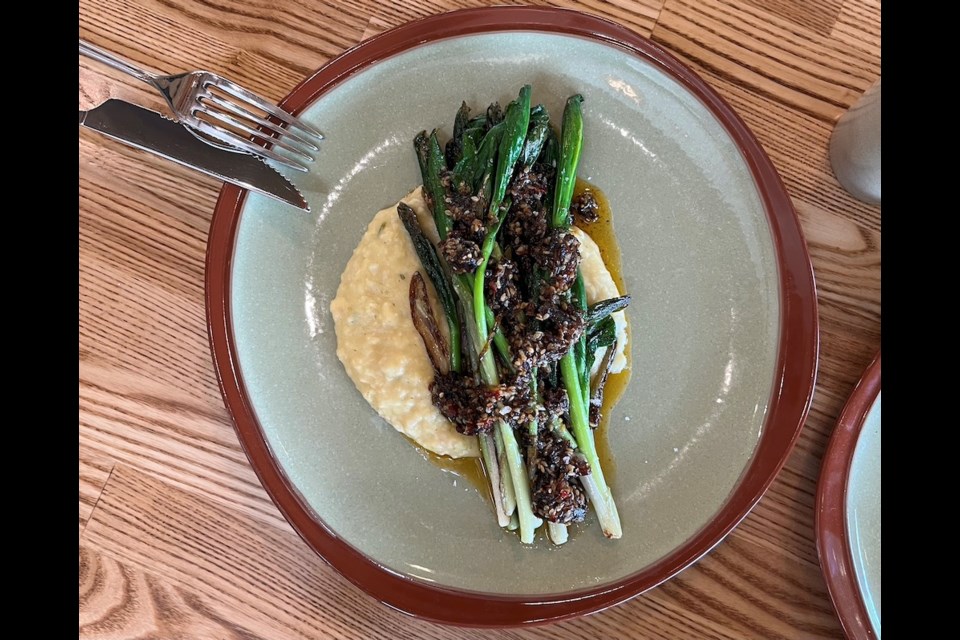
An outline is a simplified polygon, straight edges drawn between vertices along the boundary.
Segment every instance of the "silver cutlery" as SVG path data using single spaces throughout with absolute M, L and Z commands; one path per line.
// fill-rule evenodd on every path
M 306 163 L 312 162 L 323 136 L 319 131 L 273 104 L 227 79 L 211 72 L 201 70 L 171 75 L 161 75 L 148 72 L 117 56 L 80 39 L 79 52 L 151 85 L 161 93 L 175 116 L 176 121 L 186 126 L 190 132 L 206 143 L 230 151 L 241 150 L 303 172 L 310 170 Z M 285 150 L 287 154 L 278 153 L 277 148 Z
M 217 178 L 272 197 L 307 211 L 309 206 L 297 188 L 279 172 L 265 163 L 260 157 L 242 152 L 225 150 L 205 143 L 191 134 L 187 128 L 151 110 L 117 99 L 111 99 L 90 110 L 79 112 L 79 124 L 128 145 L 145 150 Z

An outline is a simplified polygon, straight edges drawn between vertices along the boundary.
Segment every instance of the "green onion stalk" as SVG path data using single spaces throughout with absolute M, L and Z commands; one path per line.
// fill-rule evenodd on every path
M 502 370 L 514 372 L 509 346 L 485 297 L 487 267 L 491 258 L 501 256 L 497 238 L 511 204 L 506 193 L 515 170 L 528 170 L 540 156 L 557 167 L 556 188 L 548 196 L 551 228 L 568 229 L 571 222 L 569 213 L 582 144 L 583 127 L 580 94 L 567 99 L 559 140 L 549 121 L 549 115 L 542 104 L 530 109 L 531 86 L 525 85 L 503 113 L 491 107 L 485 114 L 471 119 L 464 103 L 457 112 L 453 137 L 442 151 L 435 129 L 428 137 L 425 131 L 416 136 L 414 144 L 432 214 L 441 242 L 449 235 L 453 223 L 446 211 L 443 175 L 448 166 L 456 189 L 465 186 L 487 203 L 487 232 L 481 247 L 481 261 L 473 274 L 456 276 L 417 227 L 415 216 L 400 214 L 424 267 L 438 292 L 451 336 L 450 370 L 463 371 L 462 353 L 466 353 L 469 366 L 486 386 L 500 385 L 497 352 Z M 574 304 L 584 312 L 590 328 L 560 361 L 559 371 L 570 401 L 571 433 L 559 418 L 550 426 L 586 457 L 592 473 L 579 479 L 596 511 L 605 535 L 615 538 L 621 535 L 619 517 L 609 488 L 605 482 L 588 420 L 592 347 L 612 341 L 611 305 L 587 308 L 582 276 L 579 272 L 572 292 Z M 519 529 L 521 541 L 530 544 L 543 520 L 534 514 L 530 484 L 534 473 L 526 465 L 513 427 L 500 419 L 492 431 L 478 436 L 482 458 L 491 482 L 498 523 L 511 530 Z M 548 523 L 549 538 L 557 545 L 567 541 L 567 525 Z M 538 424 L 534 420 L 527 428 L 535 447 Z M 535 377 L 531 382 L 534 402 L 540 402 Z
M 590 466 L 591 474 L 579 478 L 595 510 L 604 535 L 610 538 L 619 538 L 622 534 L 621 524 L 612 493 L 606 483 L 590 426 L 588 414 L 589 390 L 583 388 L 585 379 L 589 388 L 589 372 L 586 368 L 586 350 L 578 341 L 560 361 L 560 371 L 570 404 L 570 419 L 574 438 Z M 571 223 L 569 209 L 572 199 L 583 140 L 582 96 L 578 94 L 568 98 L 563 112 L 557 176 L 551 220 L 551 226 L 556 229 L 568 229 Z M 575 291 L 575 303 L 580 304 L 581 294 Z M 582 275 L 578 270 L 577 278 L 582 290 Z
M 414 141 L 426 193 L 432 205 L 433 217 L 441 242 L 449 235 L 452 223 L 445 206 L 445 191 L 442 178 L 445 167 L 450 165 L 453 181 L 468 183 L 474 192 L 489 203 L 488 220 L 490 230 L 483 242 L 481 263 L 473 275 L 456 276 L 444 264 L 438 269 L 435 262 L 443 263 L 431 245 L 429 251 L 421 250 L 413 231 L 408 227 L 423 264 L 440 296 L 452 291 L 450 299 L 441 299 L 451 336 L 459 337 L 462 315 L 466 338 L 474 351 L 480 380 L 492 387 L 501 383 L 495 356 L 488 343 L 492 341 L 507 371 L 513 370 L 508 341 L 498 327 L 489 335 L 496 319 L 484 296 L 486 270 L 490 257 L 497 252 L 496 238 L 510 205 L 505 196 L 514 168 L 523 152 L 531 117 L 530 100 L 531 88 L 528 84 L 520 90 L 518 98 L 510 103 L 502 120 L 494 121 L 492 109 L 485 115 L 469 120 L 466 105 L 461 105 L 455 120 L 454 137 L 442 152 L 435 129 L 429 136 L 422 131 Z M 533 543 L 535 530 L 543 523 L 533 512 L 529 482 L 515 433 L 507 423 L 500 419 L 492 433 L 478 435 L 482 459 L 490 476 L 499 525 L 512 529 L 519 527 L 523 543 Z M 459 338 L 455 348 L 451 343 L 451 370 L 461 371 Z M 540 109 L 533 114 L 537 127 L 547 126 Z M 453 363 L 453 353 L 457 354 L 457 364 Z
M 498 524 L 502 527 L 508 526 L 516 506 L 516 502 L 513 482 L 509 472 L 509 468 L 501 463 L 506 461 L 501 440 L 498 433 L 482 433 L 478 437 L 482 459 L 491 483 L 491 490 L 498 519 Z M 473 293 L 468 285 L 469 281 L 454 276 L 450 282 L 463 307 L 464 317 L 468 319 L 473 317 Z M 478 372 L 482 380 L 487 384 L 498 384 L 498 375 L 493 358 L 478 360 Z M 464 324 L 469 342 L 473 348 L 474 356 L 478 355 L 485 342 L 480 339 L 476 324 L 468 320 Z
M 520 91 L 518 98 L 509 104 L 502 123 L 504 127 L 497 154 L 496 167 L 489 202 L 488 219 L 494 222 L 484 240 L 481 250 L 481 261 L 474 274 L 473 293 L 474 318 L 482 353 L 481 360 L 493 362 L 494 356 L 492 351 L 486 347 L 488 331 L 485 296 L 485 281 L 486 269 L 495 245 L 497 236 L 509 209 L 510 201 L 505 201 L 506 191 L 525 143 L 530 119 L 530 85 L 525 85 Z M 533 513 L 532 500 L 529 482 L 520 448 L 513 430 L 506 422 L 499 420 L 496 428 L 503 444 L 507 469 L 513 485 L 519 523 L 521 541 L 528 544 L 533 543 L 535 531 L 544 522 Z M 484 362 L 481 366 L 486 384 L 493 386 L 500 382 L 496 367 Z
M 465 308 L 464 318 L 473 317 L 472 292 L 460 290 L 461 282 L 452 275 L 420 227 L 414 211 L 404 203 L 399 203 L 398 214 L 414 246 L 423 267 L 438 293 L 449 326 L 451 339 L 450 370 L 457 372 L 461 371 L 460 344 L 460 314 L 454 295 Z M 512 481 L 504 480 L 505 470 L 502 466 L 494 437 L 489 434 L 480 434 L 478 440 L 482 458 L 491 481 L 495 508 L 499 526 L 509 526 L 511 514 L 515 508 Z M 465 322 L 472 345 L 476 345 L 479 339 L 473 323 Z

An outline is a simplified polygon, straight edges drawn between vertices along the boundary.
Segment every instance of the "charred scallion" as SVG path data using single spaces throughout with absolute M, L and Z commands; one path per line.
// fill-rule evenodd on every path
M 550 539 L 557 545 L 567 541 L 569 525 L 583 520 L 590 500 L 606 536 L 621 536 L 619 517 L 600 465 L 590 424 L 591 407 L 600 402 L 616 339 L 616 325 L 610 315 L 626 307 L 627 295 L 587 306 L 585 283 L 579 269 L 579 241 L 569 232 L 571 203 L 583 141 L 582 96 L 574 95 L 567 100 L 559 136 L 544 105 L 531 106 L 532 88 L 526 84 L 504 110 L 496 102 L 474 118 L 464 102 L 455 113 L 452 138 L 441 147 L 438 131 L 422 132 L 413 140 L 423 179 L 423 191 L 441 242 L 435 247 L 420 230 L 415 212 L 404 204 L 397 208 L 427 275 L 438 293 L 450 335 L 450 347 L 441 343 L 419 276 L 411 285 L 411 311 L 437 373 L 430 389 L 434 403 L 461 433 L 476 434 L 493 493 L 499 525 L 518 530 L 523 543 L 533 543 L 536 529 L 546 522 Z M 591 373 L 597 349 L 607 347 L 597 388 L 591 390 Z

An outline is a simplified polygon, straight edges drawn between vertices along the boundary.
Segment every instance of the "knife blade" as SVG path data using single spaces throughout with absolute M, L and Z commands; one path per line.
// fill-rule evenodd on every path
M 215 147 L 200 140 L 180 124 L 148 109 L 117 99 L 109 99 L 93 109 L 79 112 L 79 124 L 120 142 L 155 154 L 219 179 L 277 199 L 309 212 L 309 206 L 300 192 L 287 178 L 255 156 L 239 150 L 235 152 Z

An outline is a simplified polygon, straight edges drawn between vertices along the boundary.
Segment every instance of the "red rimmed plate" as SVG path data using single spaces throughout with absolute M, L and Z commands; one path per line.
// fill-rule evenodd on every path
M 816 526 L 818 553 L 830 594 L 847 637 L 853 640 L 875 639 L 880 637 L 880 606 L 881 598 L 880 575 L 880 524 L 881 356 L 879 352 L 864 373 L 844 407 L 824 455 L 818 487 L 816 507 Z
M 476 627 L 544 622 L 593 612 L 631 598 L 678 573 L 716 545 L 755 505 L 785 462 L 805 419 L 816 377 L 818 334 L 814 278 L 798 221 L 781 181 L 753 135 L 716 92 L 666 51 L 617 24 L 566 10 L 504 7 L 461 11 L 428 18 L 379 35 L 333 60 L 293 90 L 282 105 L 319 127 L 328 136 L 316 168 L 309 176 L 292 176 L 314 209 L 310 217 L 228 185 L 222 190 L 211 227 L 207 261 L 207 305 L 212 351 L 224 398 L 250 462 L 281 511 L 310 546 L 347 578 L 389 606 L 428 619 Z M 401 198 L 419 182 L 410 140 L 417 131 L 448 124 L 461 99 L 479 108 L 495 99 L 505 103 L 526 81 L 534 85 L 534 98 L 559 115 L 565 97 L 578 91 L 585 96 L 585 145 L 580 174 L 606 191 L 623 251 L 623 276 L 635 302 L 629 314 L 633 337 L 633 380 L 611 417 L 610 441 L 617 467 L 613 488 L 624 525 L 624 539 L 609 542 L 588 522 L 564 547 L 522 546 L 513 534 L 499 530 L 478 491 L 427 463 L 372 412 L 352 386 L 335 356 L 335 330 L 327 307 L 351 252 L 375 211 Z

